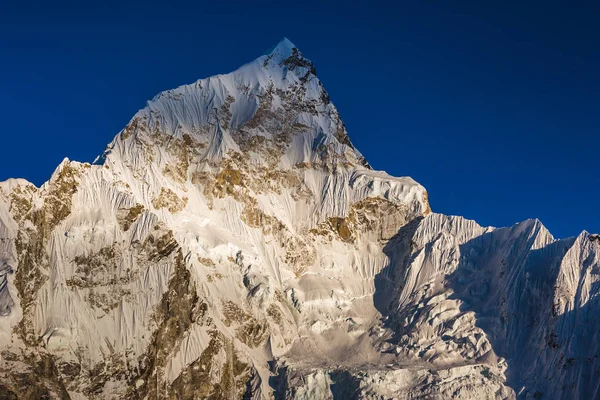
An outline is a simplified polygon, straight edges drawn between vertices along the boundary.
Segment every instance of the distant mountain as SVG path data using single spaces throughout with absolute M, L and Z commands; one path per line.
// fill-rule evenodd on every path
M 600 398 L 600 237 L 583 233 L 576 238 L 556 241 L 537 219 L 506 228 L 485 228 L 463 218 L 431 213 L 426 190 L 409 177 L 397 178 L 372 169 L 351 142 L 339 114 L 316 75 L 314 65 L 286 38 L 271 51 L 235 71 L 161 93 L 138 112 L 93 164 L 63 160 L 47 183 L 38 188 L 25 180 L 13 179 L 0 184 L 0 398 L 145 399 L 447 399 L 525 398 L 582 399 Z

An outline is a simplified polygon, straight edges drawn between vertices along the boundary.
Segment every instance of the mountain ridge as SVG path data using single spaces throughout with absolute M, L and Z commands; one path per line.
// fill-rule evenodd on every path
M 317 77 L 312 63 L 285 37 L 272 51 L 230 73 L 204 79 L 158 94 L 117 134 L 94 164 L 64 160 L 40 189 L 22 179 L 0 182 L 0 364 L 4 383 L 0 392 L 8 396 L 74 398 L 346 398 L 512 398 L 554 393 L 563 398 L 587 398 L 600 390 L 594 378 L 598 373 L 598 345 L 582 346 L 586 336 L 598 337 L 599 323 L 590 322 L 600 289 L 598 241 L 584 232 L 576 238 L 557 240 L 535 219 L 506 228 L 483 227 L 463 218 L 431 213 L 426 189 L 412 179 L 373 170 L 351 142 L 339 114 Z

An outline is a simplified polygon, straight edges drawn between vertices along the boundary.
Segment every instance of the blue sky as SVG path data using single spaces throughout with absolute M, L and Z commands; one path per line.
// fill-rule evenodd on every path
M 1 2 L 0 7 L 0 108 L 2 148 L 0 155 L 0 180 L 22 176 L 38 185 L 44 182 L 64 156 L 79 161 L 92 161 L 141 106 L 160 91 L 216 74 L 228 72 L 262 54 L 286 35 L 314 63 L 319 76 L 346 123 L 351 139 L 373 167 L 397 175 L 410 175 L 428 189 L 433 211 L 466 216 L 486 225 L 505 226 L 527 218 L 540 218 L 556 237 L 574 236 L 582 230 L 600 232 L 600 96 L 600 8 L 597 2 L 391 1 L 346 2 L 306 0 L 302 2 L 238 1 L 179 3 L 62 2 Z

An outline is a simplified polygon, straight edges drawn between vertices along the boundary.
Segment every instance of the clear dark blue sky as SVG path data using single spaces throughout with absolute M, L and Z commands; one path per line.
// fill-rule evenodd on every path
M 258 56 L 286 35 L 316 64 L 318 74 L 347 125 L 351 139 L 376 169 L 413 177 L 429 190 L 433 211 L 463 215 L 485 225 L 505 226 L 527 218 L 540 218 L 557 237 L 576 235 L 583 229 L 600 232 L 600 8 L 598 2 L 436 1 L 343 2 L 306 0 L 301 2 L 237 1 L 156 4 L 104 2 L 94 6 L 89 2 L 40 4 L 28 2 L 0 3 L 0 180 L 21 176 L 39 185 L 46 180 L 63 157 L 90 162 L 141 107 L 158 92 L 211 75 L 228 72 Z

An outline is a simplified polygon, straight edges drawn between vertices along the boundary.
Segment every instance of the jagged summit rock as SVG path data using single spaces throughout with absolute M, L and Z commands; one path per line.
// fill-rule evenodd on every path
M 599 286 L 597 238 L 587 234 L 556 241 L 537 219 L 508 228 L 483 228 L 472 221 L 431 213 L 425 189 L 412 179 L 372 170 L 351 141 L 339 114 L 316 75 L 314 65 L 286 38 L 270 51 L 231 73 L 203 79 L 157 95 L 117 134 L 94 164 L 63 160 L 48 182 L 38 188 L 23 180 L 8 180 L 0 184 L 0 395 L 27 398 L 312 398 L 499 398 L 547 396 L 586 399 L 598 392 L 598 324 L 596 315 Z

